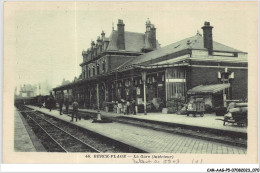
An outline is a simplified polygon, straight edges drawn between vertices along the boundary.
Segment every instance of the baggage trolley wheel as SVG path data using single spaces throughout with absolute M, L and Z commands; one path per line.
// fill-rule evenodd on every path
M 204 115 L 204 113 L 200 113 L 200 116 L 203 117 Z

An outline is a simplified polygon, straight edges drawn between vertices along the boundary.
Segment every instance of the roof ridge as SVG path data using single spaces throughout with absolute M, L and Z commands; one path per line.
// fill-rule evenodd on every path
M 144 56 L 149 56 L 149 54 L 153 54 L 155 52 L 159 51 L 163 51 L 163 49 L 173 46 L 173 45 L 184 41 L 185 40 L 195 37 L 197 34 L 196 35 L 189 37 L 185 39 L 183 39 L 179 41 L 172 43 L 163 47 L 160 47 L 160 48 L 150 52 L 144 54 L 137 57 L 141 59 L 143 55 Z M 130 61 L 129 60 L 129 64 L 131 61 L 135 61 L 135 58 Z
M 136 32 L 130 31 L 124 31 L 127 33 L 132 33 L 145 35 L 145 33 Z
M 186 38 L 175 42 L 162 47 L 161 48 L 169 47 L 174 45 L 175 44 L 182 42 L 186 40 L 188 40 L 192 38 L 197 36 L 197 34 L 193 36 L 191 36 Z M 155 49 L 155 51 L 156 51 L 156 50 Z

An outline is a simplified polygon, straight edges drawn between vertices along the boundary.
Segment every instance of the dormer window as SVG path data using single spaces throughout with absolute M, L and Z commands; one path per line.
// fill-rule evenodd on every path
M 92 49 L 91 54 L 91 61 L 94 57 L 94 53 L 93 55 L 94 51 Z
M 85 66 L 82 66 L 82 77 L 84 80 L 85 76 Z
M 83 70 L 82 75 L 82 79 L 86 78 L 85 77 L 85 72 Z

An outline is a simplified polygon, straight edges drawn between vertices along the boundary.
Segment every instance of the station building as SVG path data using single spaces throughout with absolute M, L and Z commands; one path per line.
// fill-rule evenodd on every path
M 81 107 L 91 109 L 103 109 L 109 111 L 113 111 L 113 104 L 121 99 L 128 100 L 135 100 L 136 104 L 140 106 L 140 110 L 146 111 L 149 107 L 148 105 L 159 100 L 162 102 L 163 106 L 176 111 L 180 109 L 181 105 L 191 97 L 196 96 L 203 98 L 206 104 L 213 108 L 225 106 L 225 100 L 236 100 L 247 99 L 248 83 L 248 64 L 247 53 L 235 49 L 214 41 L 212 32 L 213 28 L 208 21 L 202 26 L 203 34 L 197 33 L 193 36 L 171 44 L 161 48 L 156 38 L 156 28 L 148 19 L 145 24 L 145 33 L 140 33 L 125 31 L 125 25 L 123 21 L 118 19 L 117 30 L 112 29 L 110 36 L 106 37 L 104 30 L 94 43 L 92 40 L 90 48 L 82 52 L 83 61 L 80 65 L 82 72 L 79 79 L 69 84 L 57 87 L 53 89 L 57 98 L 66 95 L 77 99 Z

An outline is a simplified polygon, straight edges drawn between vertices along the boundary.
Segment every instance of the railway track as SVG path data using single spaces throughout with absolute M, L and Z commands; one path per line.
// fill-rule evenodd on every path
M 58 149 L 57 151 L 68 152 L 95 152 L 100 153 L 100 151 L 92 146 L 79 139 L 71 134 L 60 128 L 56 125 L 49 121 L 39 116 L 37 116 L 35 112 L 33 112 L 25 111 L 20 113 L 25 113 L 27 117 L 27 119 L 29 119 L 35 123 L 41 130 L 43 132 L 48 136 L 48 141 L 52 140 L 51 141 L 51 143 L 55 143 Z
M 115 153 L 144 153 L 145 151 L 139 149 L 125 144 L 115 140 L 108 138 L 96 133 L 82 128 L 70 123 L 63 121 L 51 116 L 34 111 L 26 107 L 19 107 L 21 114 L 27 119 L 28 123 L 32 128 L 37 133 L 39 138 L 46 138 L 41 140 L 48 151 L 53 152 L 94 152 L 98 153 L 102 152 L 102 153 L 106 152 Z M 45 144 L 47 140 L 48 142 L 47 146 Z

